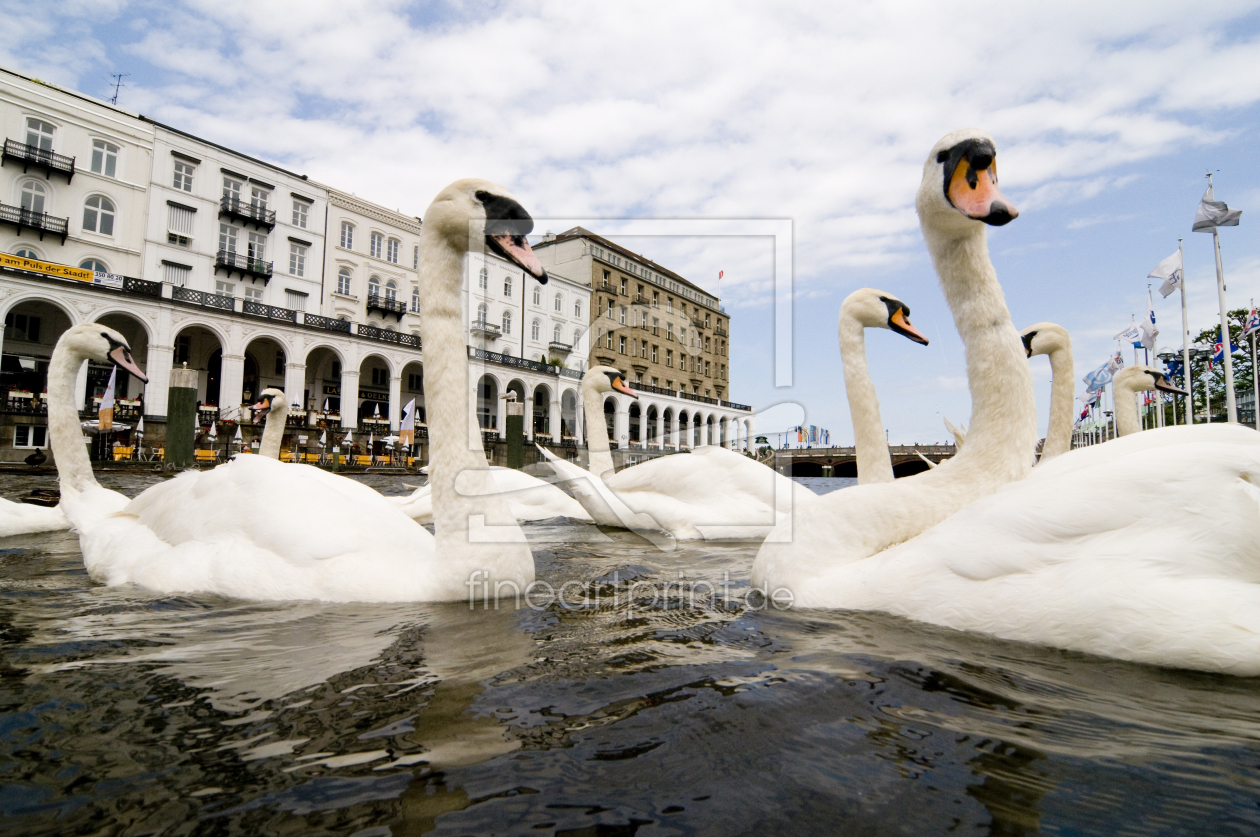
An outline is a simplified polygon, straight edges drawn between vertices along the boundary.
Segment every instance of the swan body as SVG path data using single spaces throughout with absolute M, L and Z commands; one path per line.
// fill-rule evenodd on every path
M 417 525 L 394 503 L 361 483 L 308 466 L 282 463 L 267 456 L 240 456 L 209 472 L 191 472 L 151 488 L 132 500 L 97 485 L 79 437 L 72 397 L 75 377 L 85 360 L 110 361 L 143 379 L 121 334 L 98 325 L 73 326 L 59 340 L 49 367 L 49 425 L 57 458 L 63 509 L 77 532 L 89 575 L 107 584 L 134 583 L 157 592 L 206 592 L 248 599 L 318 599 L 332 601 L 462 600 L 484 588 L 486 596 L 524 591 L 534 578 L 532 555 L 505 503 L 490 491 L 461 495 L 453 489 L 455 476 L 464 471 L 475 485 L 489 475 L 465 384 L 459 295 L 463 257 L 481 229 L 487 242 L 543 281 L 547 277 L 525 242 L 529 217 L 511 195 L 487 181 L 463 180 L 443 189 L 426 213 L 421 239 L 423 280 L 430 302 L 421 324 L 432 348 L 426 358 L 434 420 L 430 425 L 436 535 Z
M 1030 476 L 979 500 L 913 540 L 865 560 L 833 568 L 793 592 L 798 605 L 882 610 L 930 623 L 1144 663 L 1245 675 L 1260 675 L 1260 433 L 1236 426 L 1166 427 L 1073 451 L 1037 467 Z
M 816 498 L 800 492 L 790 519 L 770 533 L 753 563 L 753 585 L 764 590 L 811 591 L 812 606 L 830 606 L 829 587 L 821 579 L 837 566 L 870 558 L 927 530 L 969 504 L 1030 473 L 1038 433 L 1031 374 L 1020 338 L 1012 323 L 986 247 L 985 224 L 1002 225 L 1017 215 L 996 189 L 995 152 L 989 135 L 973 129 L 952 133 L 938 142 L 928 157 L 916 201 L 923 233 L 965 348 L 973 411 L 965 446 L 954 457 L 925 472 L 887 484 L 862 485 Z M 835 601 L 845 601 L 845 591 L 836 590 Z
M 497 492 L 504 496 L 512 513 L 518 521 L 534 521 L 563 517 L 590 522 L 591 518 L 577 501 L 552 484 L 516 469 L 491 466 L 491 476 Z M 433 521 L 431 486 L 426 485 L 415 489 L 410 495 L 389 498 L 400 506 L 405 514 L 422 525 L 430 525 Z
M 616 473 L 613 467 L 602 407 L 603 394 L 616 390 L 638 397 L 625 383 L 621 372 L 610 367 L 590 367 L 581 380 L 591 467 L 589 471 L 539 448 L 559 479 L 566 482 L 586 513 L 600 526 L 631 529 L 664 548 L 671 539 L 687 540 L 763 538 L 782 517 L 794 483 L 760 462 L 718 446 L 702 446 L 687 454 L 664 455 Z
M 852 293 L 841 304 L 838 331 L 846 392 L 854 431 L 859 484 L 893 482 L 894 476 L 890 454 L 877 400 L 867 364 L 865 342 L 865 328 L 887 328 L 925 346 L 929 341 L 909 323 L 909 308 L 889 293 L 865 287 Z
M 59 506 L 46 507 L 0 499 L 0 537 L 8 537 L 12 536 L 66 530 L 71 526 Z
M 1070 450 L 1074 408 L 1073 389 L 1074 367 L 1070 336 L 1066 329 L 1056 324 L 1044 322 L 1026 328 L 1020 335 L 1028 356 L 1047 355 L 1050 360 L 1052 371 L 1051 405 L 1046 437 L 1042 446 L 1039 463 L 1043 463 Z

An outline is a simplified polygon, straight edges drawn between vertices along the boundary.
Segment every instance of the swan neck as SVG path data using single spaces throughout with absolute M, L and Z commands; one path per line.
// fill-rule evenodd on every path
M 288 407 L 283 405 L 278 409 L 273 407 L 267 411 L 259 451 L 260 455 L 274 459 L 279 459 L 286 422 Z
M 589 470 L 594 474 L 604 479 L 610 478 L 615 472 L 603 406 L 604 402 L 603 395 L 588 381 L 581 384 L 589 463 Z
M 1115 425 L 1117 437 L 1121 437 L 1142 431 L 1136 404 L 1136 391 L 1124 385 L 1117 385 L 1114 389 L 1113 393 Z
M 839 326 L 839 339 L 844 381 L 854 433 L 859 484 L 892 482 L 894 478 L 886 436 L 884 431 L 878 402 L 869 372 L 866 355 L 865 330 L 862 324 L 842 311 Z
M 58 344 L 54 350 L 49 364 L 47 405 L 50 446 L 53 450 L 60 484 L 80 492 L 97 485 L 83 437 L 79 414 L 75 406 L 75 384 L 78 373 L 87 358 L 66 345 Z
M 983 226 L 974 228 L 968 234 L 947 236 L 925 225 L 924 234 L 965 351 L 972 411 L 966 444 L 956 458 L 960 462 L 983 461 L 988 477 L 1004 482 L 1024 477 L 1030 470 L 1038 434 L 1038 423 L 1030 368 L 1020 336 L 1013 325 L 989 255 Z
M 1046 437 L 1041 456 L 1042 461 L 1065 453 L 1070 449 L 1073 420 L 1073 412 L 1074 364 L 1071 350 L 1069 346 L 1055 349 L 1049 356 L 1053 376 L 1052 381 L 1050 411 Z

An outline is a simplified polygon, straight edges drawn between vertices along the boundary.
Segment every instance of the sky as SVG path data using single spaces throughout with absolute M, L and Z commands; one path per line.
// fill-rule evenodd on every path
M 806 422 L 830 429 L 833 442 L 852 443 L 835 331 L 840 303 L 855 288 L 878 287 L 907 302 L 928 348 L 885 331 L 867 334 L 870 366 L 892 442 L 944 441 L 943 416 L 966 423 L 971 410 L 962 348 L 919 231 L 913 203 L 927 152 L 940 136 L 962 127 L 979 126 L 995 136 L 1003 192 L 1022 212 L 1012 224 L 989 230 L 989 248 L 1017 328 L 1048 319 L 1072 333 L 1078 379 L 1115 349 L 1113 336 L 1146 311 L 1147 273 L 1185 238 L 1188 305 L 1193 334 L 1218 317 L 1212 236 L 1189 232 L 1208 171 L 1215 174 L 1216 197 L 1243 212 L 1241 225 L 1220 233 L 1229 308 L 1244 307 L 1260 287 L 1260 3 L 1120 2 L 954 5 L 909 2 L 816 4 L 515 2 L 511 3 L 289 2 L 0 1 L 8 35 L 0 45 L 0 65 L 107 100 L 114 93 L 110 73 L 126 73 L 118 105 L 413 215 L 421 215 L 434 194 L 456 177 L 485 177 L 509 188 L 538 220 L 537 231 L 559 231 L 575 218 L 600 233 L 615 233 L 623 219 L 789 220 L 792 232 L 792 387 L 776 386 L 772 238 L 739 236 L 620 238 L 621 242 L 717 293 L 731 316 L 731 400 L 764 409 L 787 401 L 802 405 Z M 1181 348 L 1179 297 L 1155 294 L 1160 347 Z M 1044 432 L 1050 382 L 1048 360 L 1031 360 Z

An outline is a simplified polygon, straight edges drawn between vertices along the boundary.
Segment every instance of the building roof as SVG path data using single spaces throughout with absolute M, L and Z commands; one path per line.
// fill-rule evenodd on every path
M 718 296 L 702 288 L 673 271 L 648 258 L 588 230 L 580 226 L 576 226 L 566 231 L 555 235 L 553 239 L 544 240 L 532 245 L 535 250 L 565 241 L 584 238 L 589 239 L 604 247 L 625 257 L 633 259 L 707 297 L 720 301 Z

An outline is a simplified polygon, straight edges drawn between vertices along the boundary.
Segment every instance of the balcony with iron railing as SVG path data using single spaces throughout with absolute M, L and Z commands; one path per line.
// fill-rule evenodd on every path
M 255 258 L 247 253 L 243 254 L 228 250 L 217 251 L 215 267 L 216 271 L 221 269 L 227 271 L 230 275 L 234 272 L 238 272 L 243 276 L 252 276 L 263 279 L 268 284 L 273 274 L 273 263 Z
M 724 338 L 729 337 L 729 332 L 720 325 L 717 325 L 714 329 L 715 334 Z
M 14 140 L 6 138 L 0 160 L 0 165 L 11 160 L 22 163 L 24 173 L 32 166 L 44 170 L 46 178 L 54 172 L 65 174 L 69 183 L 75 172 L 75 158 L 59 154 Z
M 560 341 L 551 341 L 548 346 L 550 352 L 557 355 L 567 355 L 571 352 L 573 348 L 572 344 L 568 344 Z
M 367 294 L 366 310 L 370 313 L 374 310 L 390 315 L 394 315 L 399 322 L 407 311 L 407 304 L 393 297 L 385 296 L 375 293 Z
M 485 339 L 494 340 L 502 336 L 502 331 L 499 326 L 479 318 L 472 321 L 470 327 L 471 333 L 475 336 Z
M 183 287 L 173 286 L 171 294 L 171 300 L 186 302 L 204 307 L 225 311 L 235 311 L 235 299 L 230 296 L 219 295 Z
M 297 310 L 290 309 L 269 305 L 252 300 L 243 300 L 241 309 L 243 314 L 274 320 L 296 323 L 297 319 Z
M 43 212 L 36 212 L 21 207 L 4 204 L 0 204 L 0 223 L 11 224 L 15 226 L 19 234 L 24 228 L 39 232 L 39 239 L 43 239 L 45 233 L 61 236 L 63 245 L 68 233 L 68 218 L 53 216 Z
M 351 333 L 351 321 L 343 319 L 333 318 L 311 314 L 303 314 L 303 325 L 308 327 L 331 332 Z
M 220 215 L 225 215 L 231 218 L 271 231 L 276 226 L 276 212 L 267 208 L 266 206 L 243 201 L 238 198 L 225 195 L 221 198 L 220 207 Z
M 399 332 L 359 323 L 357 330 L 359 336 L 416 349 L 422 349 L 420 336 L 407 333 Z

